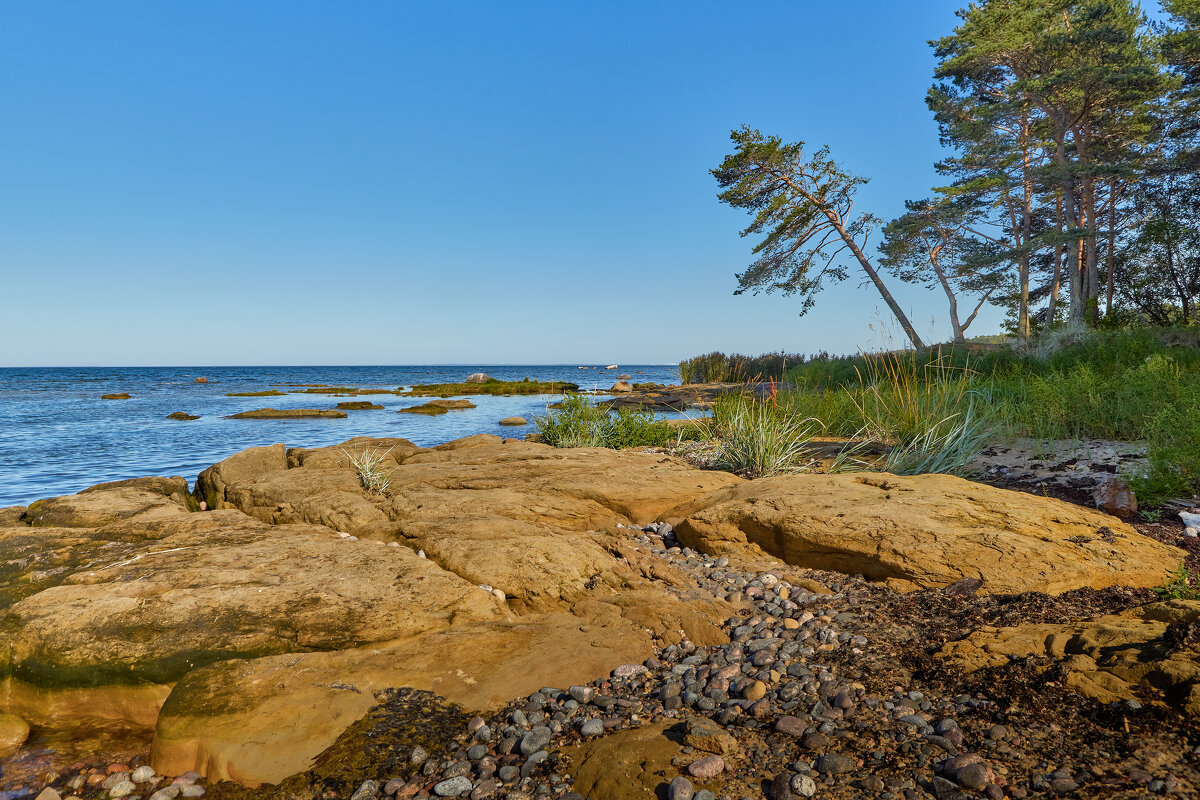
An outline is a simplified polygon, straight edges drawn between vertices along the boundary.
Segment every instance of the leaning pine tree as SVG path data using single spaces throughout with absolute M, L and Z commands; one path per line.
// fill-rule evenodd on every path
M 752 251 L 759 257 L 739 276 L 738 295 L 748 290 L 800 294 L 803 298 L 802 314 L 811 308 L 824 280 L 845 280 L 848 271 L 837 260 L 844 250 L 850 252 L 886 303 L 915 348 L 924 348 L 923 342 L 863 250 L 870 232 L 880 221 L 869 213 L 855 213 L 853 200 L 859 186 L 868 181 L 843 170 L 831 157 L 827 147 L 819 149 L 810 158 L 805 156 L 803 142 L 784 143 L 777 137 L 768 137 L 746 126 L 730 135 L 737 149 L 712 172 L 722 190 L 718 198 L 732 207 L 746 209 L 755 219 L 742 235 L 766 233 Z

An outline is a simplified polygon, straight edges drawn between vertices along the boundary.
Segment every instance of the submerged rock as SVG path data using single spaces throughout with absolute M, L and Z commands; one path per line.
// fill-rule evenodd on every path
M 174 412 L 166 416 L 166 419 L 182 421 L 190 421 L 199 419 L 199 416 L 192 415 L 185 412 Z
M 347 414 L 343 411 L 334 409 L 285 409 L 264 408 L 243 412 L 227 416 L 228 419 L 290 419 L 313 418 L 347 418 Z
M 100 395 L 102 400 L 127 400 L 132 398 L 128 393 L 111 393 L 109 394 Z
M 27 739 L 30 732 L 30 728 L 26 721 L 16 715 L 0 710 L 0 758 L 6 758 L 14 754 Z

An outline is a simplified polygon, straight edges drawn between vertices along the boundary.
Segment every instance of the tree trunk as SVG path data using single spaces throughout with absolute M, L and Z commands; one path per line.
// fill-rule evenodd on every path
M 907 317 L 883 282 L 881 278 L 842 223 L 840 217 L 830 209 L 821 208 L 824 213 L 858 261 L 901 326 L 915 348 L 923 350 L 925 346 Z
M 1051 328 L 1056 314 L 1062 275 L 1062 264 L 1065 253 L 1064 245 L 1061 241 L 1055 245 L 1054 260 L 1054 268 L 1048 307 L 1047 317 L 1042 330 L 1047 333 Z M 1056 199 L 1056 226 L 1060 239 L 1063 232 L 1064 224 L 1063 199 L 1060 191 Z
M 1109 317 L 1113 312 L 1113 307 L 1115 283 L 1115 251 L 1116 229 L 1116 208 L 1119 195 L 1118 181 L 1114 178 L 1110 189 L 1108 222 L 1109 228 L 1107 240 L 1106 265 L 1107 276 L 1105 316 Z

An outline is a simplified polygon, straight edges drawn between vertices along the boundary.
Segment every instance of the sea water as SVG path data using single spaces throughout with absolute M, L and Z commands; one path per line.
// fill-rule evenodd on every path
M 676 365 L 621 365 L 613 371 L 600 366 L 558 365 L 460 366 L 20 368 L 0 368 L 0 507 L 26 504 L 41 498 L 73 493 L 101 482 L 153 475 L 181 475 L 191 483 L 202 469 L 245 448 L 282 442 L 289 446 L 319 447 L 336 444 L 356 436 L 401 437 L 425 447 L 481 432 L 517 438 L 535 430 L 532 423 L 558 396 L 470 396 L 477 408 L 434 416 L 395 413 L 400 408 L 423 404 L 431 398 L 386 394 L 351 397 L 303 393 L 303 383 L 391 390 L 416 384 L 461 382 L 472 373 L 483 372 L 499 380 L 567 381 L 604 393 L 622 373 L 631 375 L 634 382 L 677 383 Z M 228 415 L 259 408 L 335 408 L 338 402 L 365 400 L 385 407 L 381 410 L 349 411 L 346 419 L 246 420 L 227 419 Z M 273 390 L 288 394 L 264 397 L 228 397 L 229 393 Z M 501 427 L 498 420 L 519 415 L 531 423 L 528 427 Z M 166 419 L 174 411 L 199 416 L 192 422 Z M 129 393 L 130 400 L 101 400 L 102 394 Z M 208 383 L 194 383 L 196 377 L 205 377 Z

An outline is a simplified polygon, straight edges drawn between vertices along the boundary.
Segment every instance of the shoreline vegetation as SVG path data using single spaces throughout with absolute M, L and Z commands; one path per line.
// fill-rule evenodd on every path
M 736 378 L 750 385 L 774 384 L 770 402 L 782 418 L 815 419 L 826 435 L 875 440 L 894 445 L 912 445 L 931 452 L 956 447 L 980 450 L 990 442 L 1021 436 L 1039 440 L 1099 440 L 1146 443 L 1146 470 L 1124 476 L 1145 508 L 1181 498 L 1194 500 L 1200 484 L 1200 328 L 1138 328 L 1111 332 L 1069 327 L 1043 336 L 1030 343 L 972 343 L 844 357 L 788 355 L 786 372 L 781 354 L 752 357 L 714 353 L 680 362 L 686 381 Z M 971 459 L 950 458 L 955 468 L 940 471 L 956 472 Z

